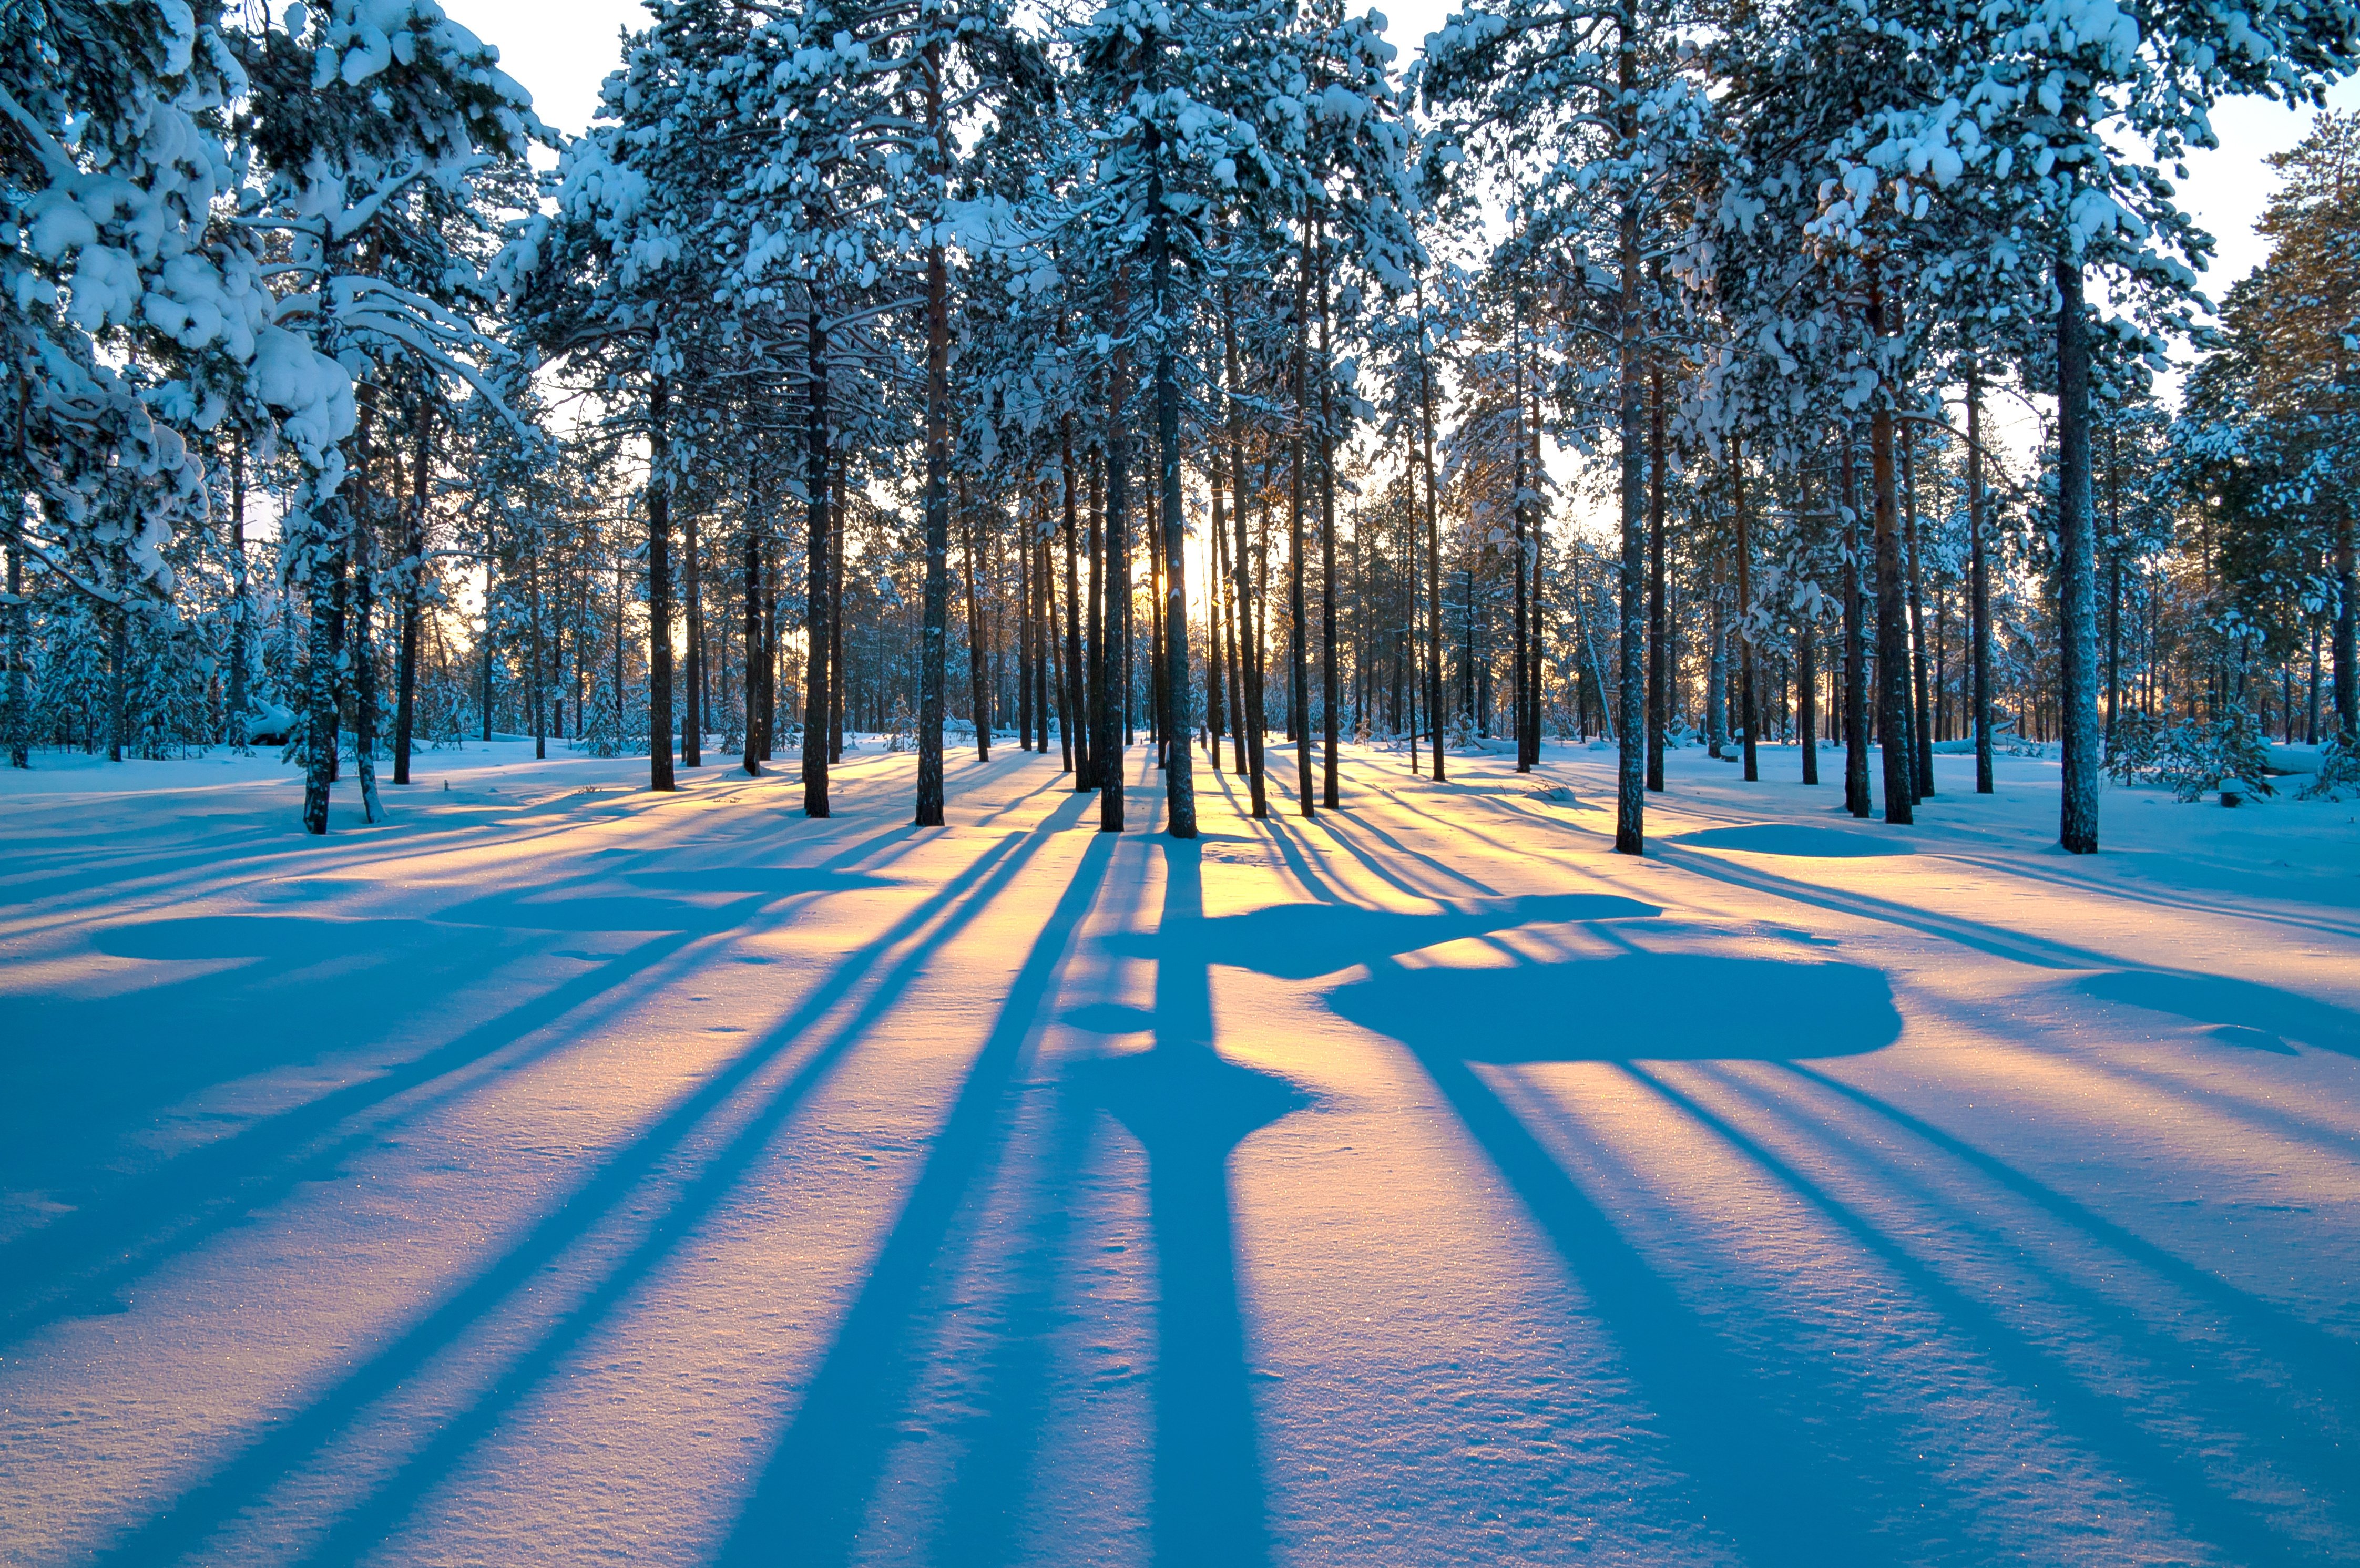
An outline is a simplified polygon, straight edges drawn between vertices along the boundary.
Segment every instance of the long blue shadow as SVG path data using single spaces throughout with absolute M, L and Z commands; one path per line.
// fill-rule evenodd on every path
M 260 1499 L 275 1483 L 318 1455 L 371 1404 L 415 1375 L 627 1204 L 644 1181 L 760 1071 L 786 1053 L 898 945 L 967 896 L 969 918 L 1006 879 L 1020 842 L 1012 836 L 987 848 L 973 863 L 904 915 L 877 941 L 847 959 L 758 1046 L 732 1060 L 657 1119 L 646 1132 L 614 1152 L 504 1254 L 300 1410 L 275 1423 L 192 1486 L 97 1556 L 101 1563 L 143 1563 L 198 1547 L 223 1523 Z M 694 1188 L 677 1226 L 662 1226 L 466 1413 L 444 1426 L 394 1477 L 339 1524 L 330 1541 L 354 1550 L 390 1533 L 438 1478 L 490 1430 L 492 1411 L 512 1407 L 547 1371 L 565 1345 L 577 1342 L 683 1233 L 759 1146 L 756 1130 L 748 1127 L 724 1150 L 709 1181 Z M 861 1033 L 847 1029 L 771 1094 L 758 1125 L 771 1128 L 824 1078 Z M 904 958 L 893 973 L 904 986 L 923 964 L 923 953 Z M 887 998 L 871 997 L 863 1017 L 872 1016 Z
M 1006 1096 L 1037 1043 L 1058 971 L 1105 878 L 1118 840 L 1095 835 L 1020 970 L 945 1122 L 933 1139 L 923 1169 L 821 1364 L 716 1557 L 723 1563 L 833 1564 L 849 1563 L 922 1364 L 916 1337 L 924 1323 L 924 1300 L 957 1216 L 996 1159 L 1006 1124 Z M 1087 798 L 1072 794 L 1056 811 L 1064 819 L 1077 815 Z
M 1138 1138 L 1148 1158 L 1150 1215 L 1159 1284 L 1152 1541 L 1156 1562 L 1170 1566 L 1221 1564 L 1247 1568 L 1270 1561 L 1266 1497 L 1236 1273 L 1228 1158 L 1244 1138 L 1309 1103 L 1294 1083 L 1222 1059 L 1214 1050 L 1207 954 L 1215 947 L 1204 912 L 1199 844 L 1166 840 L 1166 898 L 1156 935 L 1155 1044 L 1151 1051 L 1077 1063 L 1075 1076 Z

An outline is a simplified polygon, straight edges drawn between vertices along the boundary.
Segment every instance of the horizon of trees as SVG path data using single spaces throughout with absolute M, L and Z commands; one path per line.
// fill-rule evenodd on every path
M 486 48 L 425 0 L 285 5 L 44 0 L 0 45 L 0 321 L 11 364 L 0 455 L 9 488 L 0 731 L 18 768 L 46 746 L 154 757 L 209 745 L 283 744 L 306 769 L 305 826 L 324 833 L 333 789 L 355 785 L 373 821 L 421 748 L 497 732 L 648 759 L 655 789 L 684 766 L 796 767 L 806 811 L 828 813 L 830 768 L 865 735 L 918 752 L 913 818 L 940 822 L 946 746 L 1050 750 L 1120 831 L 1130 747 L 1155 746 L 1174 834 L 1193 834 L 1198 768 L 1241 777 L 1255 813 L 1338 808 L 1344 740 L 1391 745 L 1421 773 L 1493 736 L 1528 771 L 1547 735 L 1618 748 L 1618 847 L 1637 853 L 1666 747 L 1696 739 L 1755 779 L 1766 743 L 1896 823 L 1932 790 L 1934 746 L 1972 749 L 2061 743 L 2060 843 L 2098 847 L 2098 768 L 2163 731 L 2331 741 L 2360 719 L 2352 365 L 2360 283 L 2360 121 L 2328 112 L 2278 166 L 2268 260 L 2199 325 L 2203 235 L 2173 201 L 2171 168 L 2229 93 L 2311 101 L 2356 62 L 2353 17 L 2333 7 L 1916 1 L 1491 0 L 1457 14 L 1414 62 L 1335 0 L 1017 11 L 994 0 L 652 3 L 583 137 L 551 134 Z M 2002 396 L 2054 408 L 2031 462 L 1992 450 L 1987 410 Z M 2204 351 L 2176 408 L 2153 386 L 2178 342 Z M 1550 479 L 1551 446 L 1574 457 L 1574 495 Z

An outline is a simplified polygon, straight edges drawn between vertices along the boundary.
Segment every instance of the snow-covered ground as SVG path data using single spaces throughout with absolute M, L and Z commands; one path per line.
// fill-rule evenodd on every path
M 636 791 L 643 762 L 552 758 L 508 744 L 430 755 L 377 829 L 342 791 L 324 843 L 296 832 L 297 785 L 265 760 L 93 766 L 49 756 L 0 787 L 0 1553 L 8 1563 L 2256 1563 L 2360 1560 L 2360 808 L 2281 800 L 2233 811 L 2110 789 L 2099 858 L 2056 852 L 2054 763 L 2004 757 L 1999 795 L 1973 798 L 1970 758 L 1947 756 L 1916 830 L 1852 822 L 1774 748 L 1758 786 L 1694 752 L 1676 754 L 1644 861 L 1611 854 L 1611 752 L 1552 748 L 1538 780 L 1485 756 L 1434 786 L 1377 752 L 1349 756 L 1342 812 L 1250 822 L 1237 780 L 1202 775 L 1205 838 L 1110 837 L 1041 758 L 953 759 L 950 828 L 907 826 L 912 757 L 861 753 L 838 773 L 836 817 L 806 822 L 794 780 L 696 768 L 673 797 Z M 1156 776 L 1138 768 L 1133 826 L 1160 822 Z

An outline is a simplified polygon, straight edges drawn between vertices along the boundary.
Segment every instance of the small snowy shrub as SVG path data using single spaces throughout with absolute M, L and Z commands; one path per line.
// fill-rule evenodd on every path
M 2301 792 L 2301 798 L 2341 800 L 2352 796 L 2360 796 L 2360 747 L 2344 735 L 2333 735 L 2321 748 L 2318 773 Z
M 890 753 L 914 750 L 916 746 L 915 721 L 908 707 L 906 698 L 897 697 L 895 705 L 888 719 L 884 748 Z
M 2170 789 L 2178 799 L 2191 802 L 2225 786 L 2260 796 L 2275 793 L 2268 781 L 2267 748 L 2257 722 L 2248 713 L 2238 710 L 2212 722 L 2160 723 L 2142 713 L 2125 714 L 2118 722 L 2114 745 L 2106 763 L 2107 772 L 2120 783 L 2154 783 Z

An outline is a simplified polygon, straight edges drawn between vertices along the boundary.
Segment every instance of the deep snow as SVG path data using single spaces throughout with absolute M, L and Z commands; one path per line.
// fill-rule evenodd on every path
M 949 828 L 907 827 L 912 757 L 861 753 L 840 772 L 835 820 L 805 822 L 795 781 L 701 768 L 669 799 L 634 790 L 643 761 L 552 758 L 507 744 L 430 756 L 377 829 L 342 790 L 325 843 L 296 832 L 296 782 L 263 759 L 41 767 L 0 779 L 0 1555 L 9 1562 L 1386 1563 L 2322 1563 L 2360 1558 L 2360 1308 L 2355 1302 L 2360 1158 L 2360 807 L 2279 800 L 2234 811 L 2112 789 L 2097 859 L 2055 851 L 2055 765 L 2003 757 L 1999 796 L 1971 796 L 1972 759 L 1946 756 L 1918 829 L 1853 822 L 1774 748 L 1755 787 L 1697 752 L 1675 753 L 1644 862 L 1611 854 L 1611 752 L 1552 747 L 1539 779 L 1470 757 L 1436 787 L 1385 753 L 1350 752 L 1343 812 L 1251 823 L 1237 780 L 1199 775 L 1206 838 L 1107 837 L 1043 758 L 953 759 Z M 1160 821 L 1158 778 L 1135 752 L 1133 822 Z

